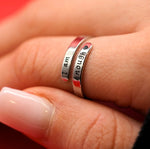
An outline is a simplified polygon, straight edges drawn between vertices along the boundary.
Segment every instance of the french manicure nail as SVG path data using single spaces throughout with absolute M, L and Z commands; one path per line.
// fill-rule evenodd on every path
M 35 138 L 44 137 L 42 136 L 47 134 L 45 134 L 49 126 L 50 119 L 51 119 L 54 112 L 54 108 L 53 106 L 47 99 L 39 97 L 35 95 L 31 94 L 18 90 L 5 87 L 5 88 L 2 89 L 0 93 L 0 122 L 1 122 L 25 134 Z

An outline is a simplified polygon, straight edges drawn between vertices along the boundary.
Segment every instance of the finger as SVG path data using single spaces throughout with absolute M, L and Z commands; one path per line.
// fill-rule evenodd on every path
M 83 1 L 77 0 L 71 0 L 73 1 L 66 0 L 58 1 L 52 0 L 47 0 L 43 1 L 39 0 L 37 1 L 33 1 L 18 14 L 12 17 L 0 25 L 0 54 L 4 54 L 6 52 L 10 51 L 16 47 L 20 43 L 27 39 L 32 38 L 37 36 L 54 35 L 85 35 L 96 36 L 103 35 L 122 34 L 134 32 L 138 30 L 143 27 L 146 21 L 146 24 L 149 17 L 150 17 L 149 12 L 149 1 L 143 0 L 145 1 L 135 1 L 131 2 L 130 0 L 122 1 L 103 0 L 99 1 L 97 0 L 91 1 L 81 0 Z
M 88 148 L 92 149 L 101 148 L 122 148 L 126 149 L 131 148 L 134 142 L 140 128 L 140 123 L 130 118 L 111 109 L 95 103 L 89 101 L 83 100 L 66 92 L 55 89 L 49 88 L 40 87 L 36 88 L 28 89 L 27 92 L 33 93 L 36 95 L 32 95 L 18 90 L 14 90 L 9 88 L 5 88 L 1 91 L 0 96 L 0 121 L 17 130 L 23 133 L 37 142 L 48 148 L 67 149 L 65 148 L 71 149 L 76 148 L 81 149 Z
M 149 71 L 149 61 L 150 53 L 148 48 L 149 44 L 147 34 L 139 33 L 129 35 L 95 38 L 89 40 L 93 45 L 94 47 L 87 61 L 82 82 L 84 95 L 88 98 L 115 102 L 119 105 L 128 106 L 144 111 L 148 110 L 150 106 L 150 99 L 149 101 L 150 94 L 149 90 L 150 86 Z M 1 87 L 6 86 L 14 87 L 22 89 L 27 87 L 39 85 L 50 86 L 66 90 L 72 92 L 72 87 L 71 82 L 67 83 L 61 80 L 61 72 L 62 62 L 66 51 L 68 46 L 73 39 L 73 37 L 59 37 L 55 38 L 40 38 L 29 41 L 23 44 L 18 50 L 11 54 L 5 57 L 0 60 L 0 70 L 1 78 L 0 85 Z

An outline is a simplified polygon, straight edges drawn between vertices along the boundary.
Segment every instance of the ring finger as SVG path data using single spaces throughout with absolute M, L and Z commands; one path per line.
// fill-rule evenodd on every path
M 109 101 L 113 101 L 120 105 L 129 106 L 145 111 L 150 107 L 150 103 L 149 99 L 150 95 L 149 90 L 150 86 L 149 67 L 149 62 L 150 53 L 146 46 L 144 46 L 148 44 L 141 41 L 141 37 L 144 36 L 142 33 L 133 34 L 98 38 L 88 39 L 94 46 L 88 59 L 86 64 L 83 78 L 82 82 L 84 95 L 89 98 L 94 99 L 101 99 Z M 65 82 L 61 80 L 61 68 L 63 59 L 68 46 L 74 37 L 48 37 L 42 38 L 34 39 L 23 44 L 13 53 L 5 57 L 0 60 L 0 68 L 1 80 L 0 85 L 1 87 L 6 86 L 14 87 L 22 89 L 27 87 L 40 85 L 56 87 L 62 89 L 73 92 L 71 82 Z

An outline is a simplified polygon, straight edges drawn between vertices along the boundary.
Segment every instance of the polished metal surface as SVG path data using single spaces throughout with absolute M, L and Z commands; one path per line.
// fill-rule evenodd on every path
M 73 41 L 70 45 L 65 55 L 62 66 L 62 70 L 61 74 L 62 80 L 67 81 L 69 80 L 70 74 L 70 69 L 74 55 L 77 50 L 82 43 L 86 40 L 86 38 L 81 36 L 82 37 L 78 37 L 74 40 Z
M 88 54 L 92 48 L 93 47 L 91 43 L 88 42 L 84 44 L 81 50 L 77 56 L 77 59 L 76 59 L 73 71 L 73 76 L 72 81 L 73 89 L 75 94 L 81 97 L 84 97 L 82 90 L 82 75 L 85 62 L 88 55 Z

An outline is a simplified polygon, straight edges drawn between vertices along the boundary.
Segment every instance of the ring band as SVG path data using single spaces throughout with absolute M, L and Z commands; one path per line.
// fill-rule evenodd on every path
M 88 42 L 84 44 L 81 50 L 77 56 L 77 58 L 74 65 L 73 74 L 72 82 L 73 88 L 75 94 L 81 97 L 84 97 L 82 89 L 82 78 L 83 68 L 88 55 L 88 54 L 92 48 L 93 47 L 91 43 Z
M 70 76 L 68 75 L 70 75 L 70 71 L 71 63 L 73 59 L 74 55 L 76 51 L 79 47 L 86 39 L 85 37 L 81 36 L 73 40 L 68 49 L 66 53 L 63 61 L 62 68 L 61 76 L 62 80 L 67 81 L 68 81 Z

